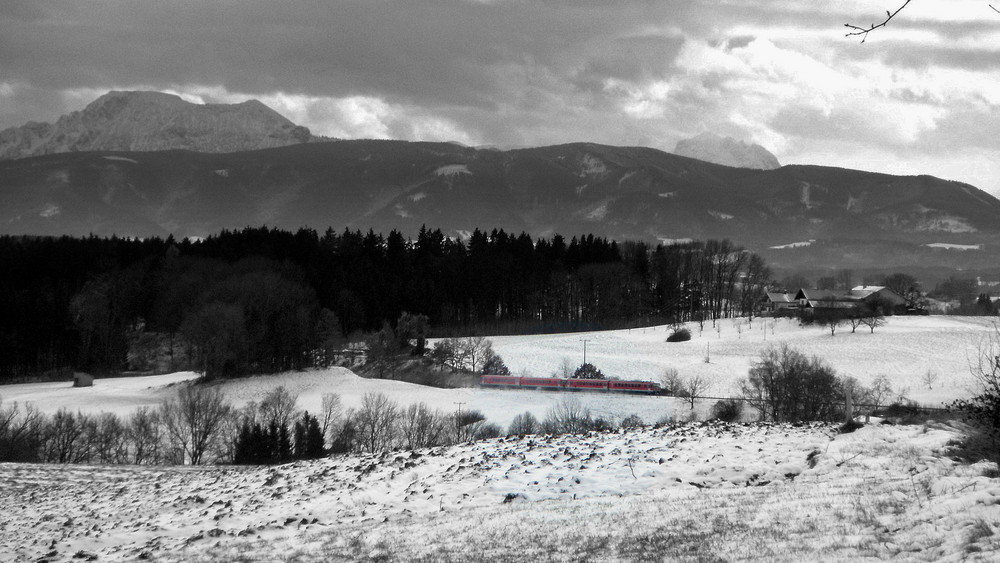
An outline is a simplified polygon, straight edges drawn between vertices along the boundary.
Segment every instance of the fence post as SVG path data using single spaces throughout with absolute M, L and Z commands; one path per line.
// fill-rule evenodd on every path
M 845 392 L 845 408 L 846 422 L 850 423 L 853 419 L 852 386 L 848 385 L 847 384 Z

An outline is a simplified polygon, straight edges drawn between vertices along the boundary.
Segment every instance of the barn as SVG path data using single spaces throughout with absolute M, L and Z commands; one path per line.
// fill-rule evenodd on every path
M 79 372 L 75 372 L 73 378 L 73 387 L 90 387 L 93 385 L 94 377 L 90 374 Z

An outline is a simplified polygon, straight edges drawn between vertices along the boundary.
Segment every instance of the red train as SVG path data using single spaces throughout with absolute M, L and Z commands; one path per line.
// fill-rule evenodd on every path
M 659 386 L 653 382 L 643 381 L 624 381 L 600 379 L 577 379 L 522 377 L 515 376 L 483 375 L 480 380 L 480 387 L 535 389 L 565 391 L 586 391 L 586 390 L 643 394 L 655 394 L 659 392 Z

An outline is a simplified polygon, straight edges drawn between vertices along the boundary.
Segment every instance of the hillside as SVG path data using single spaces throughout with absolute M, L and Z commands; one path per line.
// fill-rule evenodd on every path
M 221 229 L 263 224 L 293 229 L 303 226 L 389 230 L 398 229 L 412 237 L 424 223 L 458 236 L 475 228 L 498 228 L 537 235 L 592 233 L 621 240 L 669 241 L 728 237 L 759 252 L 779 267 L 886 267 L 932 263 L 941 267 L 979 268 L 995 265 L 1000 252 L 1000 201 L 972 186 L 925 176 L 905 177 L 815 166 L 786 166 L 772 171 L 731 168 L 645 148 L 576 144 L 505 151 L 469 148 L 447 143 L 412 143 L 393 141 L 341 141 L 303 144 L 260 151 L 212 154 L 181 151 L 70 153 L 0 162 L 0 233 L 54 235 L 64 234 L 205 236 Z M 968 251 L 942 250 L 929 244 L 961 245 Z M 813 240 L 811 248 L 786 245 Z
M 307 128 L 296 125 L 259 101 L 251 100 L 237 104 L 193 104 L 174 95 L 158 92 L 109 92 L 88 105 L 85 109 L 61 117 L 54 123 L 32 123 L 0 131 L 0 159 L 12 159 L 59 153 L 90 151 L 156 151 L 180 149 L 212 153 L 242 151 L 283 146 L 306 142 L 313 138 Z
M 368 455 L 350 455 L 273 467 L 154 467 L 0 464 L 4 487 L 0 489 L 0 558 L 20 562 L 58 559 L 188 561 L 288 560 L 301 561 L 525 561 L 749 560 L 799 561 L 806 552 L 811 560 L 879 560 L 988 561 L 1000 550 L 996 505 L 1000 500 L 998 481 L 982 475 L 997 468 L 992 462 L 966 466 L 947 457 L 948 442 L 962 437 L 963 427 L 936 423 L 913 427 L 869 426 L 851 434 L 837 435 L 830 425 L 712 423 L 575 436 L 505 438 L 451 447 Z

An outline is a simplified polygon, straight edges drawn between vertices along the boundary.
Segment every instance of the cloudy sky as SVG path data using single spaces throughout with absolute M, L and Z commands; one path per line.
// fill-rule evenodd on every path
M 844 36 L 844 23 L 874 24 L 905 0 L 173 0 L 1 0 L 0 5 L 0 129 L 34 121 L 52 121 L 112 89 L 152 89 L 172 92 L 198 102 L 234 102 L 256 97 L 315 133 L 335 137 L 457 141 L 471 145 L 526 146 L 582 141 L 673 149 L 678 140 L 708 131 L 762 144 L 784 163 L 812 163 L 904 174 L 924 173 L 968 182 L 1000 196 L 1000 14 L 991 10 L 987 0 L 914 0 L 885 28 L 872 33 L 865 43 Z

